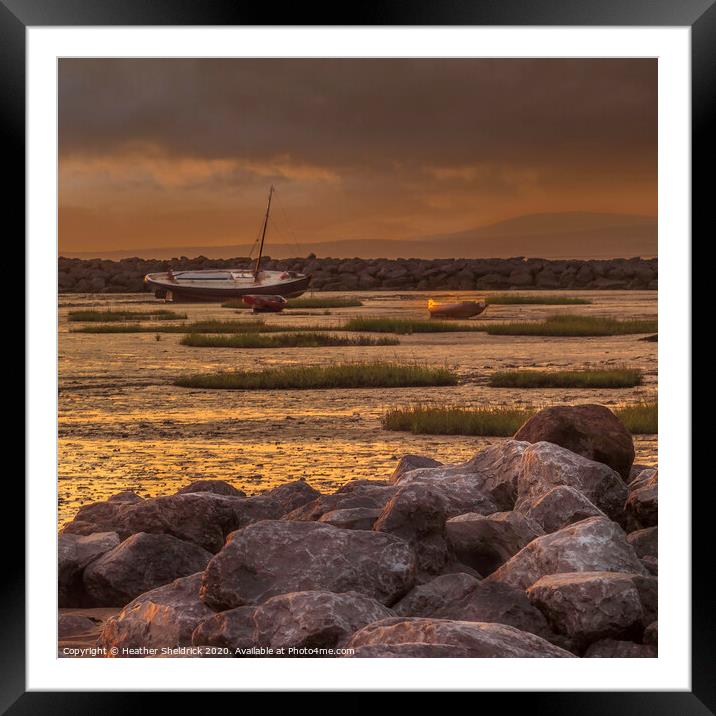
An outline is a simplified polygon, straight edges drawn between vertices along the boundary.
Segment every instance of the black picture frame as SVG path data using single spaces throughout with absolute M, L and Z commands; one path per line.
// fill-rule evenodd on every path
M 691 28 L 692 108 L 692 232 L 706 229 L 713 205 L 711 120 L 716 99 L 716 0 L 391 0 L 374 0 L 350 6 L 288 3 L 252 4 L 231 0 L 0 0 L 0 102 L 5 176 L 11 178 L 5 188 L 7 218 L 15 218 L 16 235 L 24 231 L 25 167 L 25 29 L 35 26 L 260 25 L 583 26 L 682 26 Z M 708 585 L 711 541 L 708 531 L 713 479 L 708 473 L 692 485 L 692 565 L 702 567 L 692 571 L 692 690 L 688 692 L 609 692 L 480 694 L 479 708 L 485 708 L 486 699 L 500 699 L 499 706 L 556 714 L 700 714 L 716 713 L 716 659 L 713 599 Z M 25 692 L 25 562 L 18 544 L 4 550 L 3 581 L 0 596 L 0 712 L 16 716 L 28 714 L 116 714 L 167 707 L 170 694 L 89 692 Z M 8 472 L 4 487 L 16 516 L 26 496 L 19 482 Z M 370 694 L 334 703 L 341 711 L 359 711 Z M 205 698 L 204 694 L 178 694 L 185 709 Z M 685 236 L 685 251 L 691 238 Z M 430 693 L 420 697 L 432 701 Z M 17 525 L 12 534 L 21 534 Z M 690 476 L 683 476 L 685 486 Z

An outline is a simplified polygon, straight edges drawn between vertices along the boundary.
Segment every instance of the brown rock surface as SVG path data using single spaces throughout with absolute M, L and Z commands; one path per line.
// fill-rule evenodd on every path
M 587 572 L 600 571 L 633 573 L 645 575 L 647 572 L 626 540 L 624 532 L 616 523 L 601 517 L 593 517 L 566 527 L 561 530 L 535 539 L 486 579 L 502 582 L 525 590 L 543 576 L 568 572 Z
M 548 657 L 569 658 L 574 655 L 535 635 L 501 624 L 447 620 L 428 618 L 392 618 L 373 623 L 358 631 L 347 643 L 347 647 L 356 648 L 372 646 L 411 644 L 442 645 L 464 649 L 473 658 L 491 658 L 495 657 L 530 658 Z
M 658 522 L 658 473 L 655 469 L 642 472 L 630 485 L 625 507 L 627 526 L 630 531 L 656 526 Z
M 557 486 L 570 486 L 580 492 L 594 505 L 612 519 L 618 521 L 623 520 L 624 504 L 627 494 L 627 487 L 617 472 L 604 464 L 590 460 L 557 445 L 546 442 L 538 442 L 527 448 L 524 452 L 518 479 L 518 495 L 515 509 L 524 512 L 533 503 Z
M 541 527 L 545 533 L 555 532 L 570 524 L 595 516 L 605 516 L 603 512 L 590 502 L 579 490 L 567 485 L 561 485 L 553 488 L 544 494 L 536 498 L 532 502 L 522 501 L 519 506 L 519 510 Z
M 638 637 L 641 633 L 644 614 L 639 591 L 633 575 L 613 572 L 579 572 L 554 574 L 542 577 L 527 590 L 530 601 L 544 613 L 553 629 L 568 636 L 584 646 L 599 639 Z
M 593 404 L 573 406 L 554 406 L 543 409 L 527 421 L 514 436 L 515 440 L 522 440 L 532 443 L 544 441 L 558 445 L 587 458 L 607 465 L 620 474 L 624 480 L 628 480 L 635 455 L 633 441 L 630 433 L 617 417 L 605 406 Z
M 129 538 L 91 564 L 84 571 L 83 580 L 85 592 L 93 606 L 123 606 L 142 594 L 177 579 L 204 570 L 212 555 L 195 544 L 180 540 L 170 535 L 139 533 Z
M 447 543 L 458 559 L 476 570 L 482 575 L 488 575 L 509 559 L 535 538 L 543 533 L 539 526 L 518 512 L 512 511 L 495 513 L 488 516 L 472 513 L 457 516 L 448 520 L 445 526 Z
M 196 626 L 213 613 L 199 598 L 199 589 L 201 582 L 201 574 L 197 573 L 177 580 L 141 595 L 125 606 L 118 615 L 107 620 L 101 633 L 98 644 L 109 649 L 113 647 L 134 649 L 143 647 L 160 649 L 191 645 L 191 635 Z
M 627 534 L 627 541 L 632 545 L 638 557 L 643 558 L 648 556 L 658 558 L 658 527 L 654 526 L 637 530 Z
M 100 532 L 90 534 L 85 536 L 72 534 L 59 534 L 58 539 L 58 601 L 59 607 L 76 607 L 85 605 L 88 601 L 85 594 L 82 579 L 82 575 L 85 568 L 94 561 L 117 546 L 120 541 L 118 535 L 114 532 Z
M 584 658 L 656 658 L 658 655 L 657 648 L 652 645 L 637 644 L 636 642 L 608 639 L 604 639 L 591 645 L 584 654 Z
M 412 587 L 415 579 L 415 557 L 410 547 L 398 537 L 373 531 L 346 530 L 315 522 L 267 521 L 250 525 L 231 534 L 224 547 L 209 563 L 205 571 L 202 588 L 202 599 L 212 608 L 219 610 L 263 602 L 270 597 L 291 592 L 315 590 L 338 592 L 358 591 L 388 605 L 394 603 Z

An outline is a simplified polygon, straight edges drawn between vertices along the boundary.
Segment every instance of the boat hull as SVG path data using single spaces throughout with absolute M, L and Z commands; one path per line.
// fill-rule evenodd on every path
M 287 298 L 298 297 L 309 288 L 311 276 L 307 275 L 285 280 L 278 283 L 254 284 L 243 286 L 198 286 L 186 285 L 166 279 L 156 278 L 150 274 L 145 277 L 145 285 L 159 297 L 173 303 L 188 302 L 220 302 L 249 295 L 277 295 Z
M 473 317 L 481 314 L 487 307 L 485 302 L 461 302 L 446 304 L 439 304 L 430 301 L 428 307 L 431 318 L 450 319 L 461 319 Z

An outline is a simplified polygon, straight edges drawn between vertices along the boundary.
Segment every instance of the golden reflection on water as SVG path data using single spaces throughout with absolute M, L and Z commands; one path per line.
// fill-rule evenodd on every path
M 272 350 L 182 347 L 179 334 L 163 334 L 158 342 L 153 334 L 71 334 L 67 316 L 70 304 L 108 308 L 146 307 L 147 294 L 104 296 L 61 296 L 59 350 L 59 525 L 69 521 L 80 506 L 129 488 L 145 496 L 170 493 L 196 478 L 222 478 L 253 494 L 289 480 L 304 478 L 319 490 L 328 491 L 353 478 L 387 479 L 402 453 L 424 453 L 445 462 L 460 462 L 497 439 L 459 436 L 420 436 L 382 431 L 379 418 L 386 408 L 418 402 L 450 403 L 470 407 L 494 404 L 519 405 L 597 402 L 614 405 L 655 398 L 657 383 L 657 344 L 639 341 L 637 335 L 590 339 L 489 336 L 481 333 L 401 335 L 401 346 Z M 322 364 L 350 360 L 373 360 L 379 358 L 427 362 L 454 367 L 463 380 L 459 386 L 422 389 L 274 391 L 255 392 L 186 390 L 170 385 L 180 373 L 298 363 Z M 489 388 L 486 380 L 494 370 L 524 367 L 560 369 L 625 365 L 643 369 L 645 385 L 627 390 L 521 390 Z M 595 301 L 589 306 L 490 306 L 479 320 L 538 319 L 556 311 L 640 318 L 657 314 L 656 292 L 583 292 Z M 331 309 L 331 315 L 269 316 L 265 320 L 290 326 L 306 322 L 336 325 L 349 316 L 370 315 L 424 318 L 428 294 L 368 294 L 363 308 Z M 190 320 L 237 317 L 234 311 L 215 305 L 182 305 Z M 657 436 L 637 438 L 637 461 L 653 465 L 657 458 Z

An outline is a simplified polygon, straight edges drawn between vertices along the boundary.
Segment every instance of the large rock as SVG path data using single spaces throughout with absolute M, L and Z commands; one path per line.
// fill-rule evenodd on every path
M 592 503 L 612 519 L 618 521 L 623 520 L 624 504 L 627 494 L 627 486 L 616 472 L 604 464 L 590 460 L 557 445 L 546 442 L 539 442 L 526 449 L 521 463 L 518 481 L 518 497 L 515 509 L 525 513 L 535 501 L 544 496 L 556 486 L 571 486 L 581 493 Z
M 282 485 L 258 496 L 248 498 L 204 492 L 171 495 L 142 500 L 138 502 L 100 502 L 80 508 L 73 521 L 64 528 L 63 533 L 88 534 L 99 531 L 116 531 L 122 540 L 139 532 L 158 534 L 168 534 L 200 546 L 215 553 L 223 546 L 226 536 L 231 532 L 255 521 L 266 519 L 276 519 L 306 503 L 315 499 L 319 493 L 301 480 Z
M 192 645 L 197 646 L 206 646 L 229 650 L 231 656 L 241 656 L 240 650 L 252 650 L 256 649 L 254 637 L 255 633 L 254 617 L 255 605 L 239 607 L 216 613 L 206 607 L 208 613 L 205 619 L 196 625 L 191 637 Z
M 535 538 L 543 533 L 541 528 L 518 512 L 511 511 L 495 513 L 488 516 L 472 513 L 456 516 L 446 522 L 447 543 L 461 562 L 470 566 L 482 575 L 488 575 L 505 562 Z
M 316 591 L 308 591 L 281 595 L 268 600 L 256 608 L 253 616 L 256 645 L 274 648 L 333 648 L 341 646 L 354 632 L 368 624 L 393 616 L 393 612 L 372 598 L 355 592 L 339 593 Z
M 291 592 L 315 590 L 337 592 L 355 591 L 369 596 L 389 606 L 409 591 L 415 580 L 415 557 L 411 548 L 400 538 L 379 532 L 341 529 L 316 522 L 262 521 L 232 533 L 221 551 L 209 563 L 204 574 L 202 597 L 207 604 L 217 610 L 260 603 L 273 596 Z
M 518 509 L 540 526 L 545 533 L 555 532 L 570 524 L 595 516 L 606 516 L 585 495 L 573 487 L 565 485 L 561 485 L 552 489 L 530 502 L 525 500 L 520 502 Z
M 554 406 L 541 410 L 524 424 L 515 435 L 513 439 L 533 443 L 544 441 L 558 445 L 594 461 L 607 465 L 620 474 L 624 480 L 628 480 L 635 454 L 632 436 L 620 420 L 605 406 L 593 404 L 573 406 Z
M 554 637 L 544 616 L 536 607 L 531 604 L 524 592 L 508 585 L 483 581 L 472 580 L 466 575 L 445 575 L 413 589 L 406 597 L 394 606 L 394 610 L 399 616 L 428 617 L 461 621 L 495 623 L 505 624 L 538 635 L 551 641 Z
M 343 509 L 335 510 L 323 514 L 319 520 L 319 522 L 346 529 L 371 530 L 375 522 L 383 510 L 365 507 Z
M 122 541 L 135 533 L 167 534 L 195 544 L 213 552 L 221 548 L 226 534 L 239 526 L 238 510 L 247 499 L 224 496 L 205 492 L 157 497 L 136 502 L 99 502 L 81 508 L 73 520 L 63 529 L 63 534 L 87 534 L 97 531 L 116 531 Z
M 450 504 L 439 487 L 427 484 L 411 484 L 399 488 L 396 494 L 386 505 L 372 528 L 376 531 L 395 535 L 409 543 L 415 552 L 419 571 L 429 573 L 439 573 L 447 564 L 450 556 L 445 539 L 445 522 L 450 513 Z
M 301 655 L 292 653 L 291 649 L 333 649 L 340 646 L 357 630 L 370 623 L 393 616 L 393 612 L 372 598 L 353 592 L 339 594 L 321 591 L 306 591 L 290 593 L 273 597 L 257 607 L 246 606 L 211 615 L 196 627 L 192 639 L 195 646 L 211 646 L 227 648 L 237 652 L 236 656 L 247 655 L 262 650 L 285 649 L 284 656 Z
M 129 538 L 85 568 L 83 579 L 85 591 L 93 606 L 124 606 L 139 595 L 177 579 L 203 570 L 211 558 L 211 553 L 196 545 L 165 534 L 138 533 Z
M 415 587 L 402 599 L 393 606 L 393 611 L 400 616 L 425 617 L 435 616 L 441 610 L 450 605 L 461 600 L 473 591 L 481 582 L 473 576 L 463 573 L 452 573 L 436 577 L 429 581 Z
M 654 470 L 648 470 L 641 473 L 641 475 L 630 484 L 625 506 L 627 527 L 631 531 L 656 526 L 658 522 L 658 472 Z
M 381 510 L 395 492 L 395 487 L 376 481 L 359 480 L 349 483 L 332 494 L 321 495 L 289 512 L 285 515 L 284 519 L 295 521 L 309 521 L 320 520 L 326 513 L 346 510 L 365 509 Z
M 506 511 L 513 509 L 517 495 L 517 482 L 524 452 L 529 446 L 527 442 L 518 440 L 505 440 L 480 452 L 466 464 L 469 469 L 479 475 L 482 489 L 493 498 L 499 510 Z
M 413 470 L 421 468 L 439 467 L 443 464 L 429 457 L 411 454 L 406 454 L 401 458 L 392 475 L 390 481 L 395 483 L 405 474 Z
M 356 632 L 345 646 L 356 649 L 368 646 L 389 646 L 407 644 L 442 645 L 448 647 L 456 647 L 464 651 L 465 655 L 474 658 L 491 658 L 495 657 L 530 658 L 548 657 L 569 658 L 573 655 L 537 636 L 503 624 L 447 620 L 428 618 L 390 618 L 371 624 Z
M 413 643 L 402 643 L 398 644 L 378 644 L 362 646 L 354 649 L 351 653 L 342 654 L 343 658 L 468 658 L 472 656 L 471 650 L 465 647 L 453 645 L 441 644 Z
M 638 586 L 635 580 L 644 579 L 641 575 L 607 572 L 579 572 L 555 574 L 542 577 L 527 590 L 530 601 L 543 612 L 554 630 L 568 636 L 583 646 L 603 638 L 639 638 L 644 627 L 644 611 Z
M 593 643 L 584 654 L 584 658 L 656 658 L 658 654 L 656 646 L 652 645 L 639 644 L 631 641 L 606 639 Z
M 571 525 L 558 531 L 535 539 L 486 579 L 501 582 L 526 590 L 542 576 L 568 572 L 592 572 L 596 571 L 623 572 L 646 575 L 647 571 L 627 541 L 623 530 L 615 523 L 604 517 L 593 517 Z
M 185 494 L 201 492 L 208 492 L 216 494 L 241 497 L 246 497 L 246 493 L 238 489 L 226 481 L 218 479 L 207 479 L 190 482 L 191 483 L 178 490 L 176 494 Z
M 59 607 L 78 607 L 87 605 L 82 579 L 83 570 L 95 560 L 119 545 L 119 536 L 114 532 L 100 532 L 84 536 L 72 534 L 60 534 L 58 538 L 58 599 Z
M 199 590 L 201 582 L 201 574 L 197 573 L 177 580 L 141 595 L 124 607 L 118 615 L 107 620 L 98 640 L 98 645 L 110 649 L 114 646 L 118 649 L 159 649 L 191 645 L 192 632 L 199 623 L 214 613 L 199 598 Z M 120 657 L 128 654 L 118 653 Z M 145 655 L 138 652 L 137 656 Z
M 461 512 L 477 511 L 487 514 L 501 510 L 512 510 L 514 505 L 517 493 L 517 481 L 523 454 L 529 443 L 508 440 L 487 448 L 465 463 L 453 465 L 412 469 L 398 476 L 396 483 L 402 486 L 416 483 L 449 486 L 465 500 L 470 498 L 478 505 L 487 498 L 494 509 L 465 509 Z
M 627 540 L 633 547 L 638 557 L 642 558 L 647 557 L 651 557 L 658 558 L 658 526 L 641 529 L 635 531 L 627 534 Z

